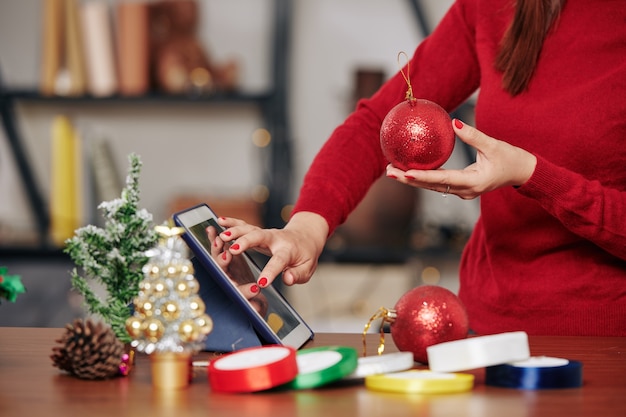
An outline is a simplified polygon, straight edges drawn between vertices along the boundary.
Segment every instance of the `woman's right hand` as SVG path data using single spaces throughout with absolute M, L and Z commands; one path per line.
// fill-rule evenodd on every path
M 260 287 L 268 287 L 279 274 L 283 272 L 283 281 L 286 285 L 301 284 L 308 282 L 317 267 L 318 261 L 327 239 L 329 228 L 325 219 L 317 214 L 309 212 L 299 212 L 294 215 L 283 229 L 265 229 L 251 225 L 239 219 L 221 217 L 218 222 L 225 230 L 220 234 L 220 238 L 231 243 L 229 250 L 231 254 L 236 255 L 250 249 L 254 249 L 270 257 L 262 271 L 257 282 Z
M 268 306 L 268 302 L 264 294 L 260 293 L 258 285 L 255 281 L 255 277 L 250 266 L 242 256 L 233 256 L 228 250 L 228 244 L 223 241 L 217 234 L 217 229 L 213 226 L 208 226 L 206 230 L 208 239 L 211 243 L 211 255 L 217 264 L 236 285 L 241 293 L 262 316 L 267 315 Z

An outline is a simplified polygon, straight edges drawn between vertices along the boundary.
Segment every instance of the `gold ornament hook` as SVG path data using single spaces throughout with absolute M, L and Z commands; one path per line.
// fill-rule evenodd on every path
M 407 54 L 403 51 L 398 53 L 397 60 L 400 67 L 400 72 L 407 84 L 407 90 L 405 96 L 405 100 L 412 100 L 414 99 L 411 82 L 410 81 L 410 60 Z M 406 65 L 407 73 L 404 72 L 403 67 L 400 63 L 401 57 L 405 57 L 407 61 Z
M 372 322 L 378 318 L 382 318 L 379 331 L 380 333 L 379 345 L 377 349 L 378 356 L 384 352 L 384 327 L 385 323 L 393 323 L 397 315 L 395 309 L 388 309 L 384 307 L 380 307 L 375 314 L 371 316 L 369 320 L 365 325 L 364 330 L 362 335 L 363 349 L 363 357 L 367 356 L 366 341 L 366 335 L 371 326 Z

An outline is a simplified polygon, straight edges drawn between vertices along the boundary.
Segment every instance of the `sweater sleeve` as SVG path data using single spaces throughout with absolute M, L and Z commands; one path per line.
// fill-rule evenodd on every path
M 569 230 L 573 233 L 592 242 L 614 256 L 626 260 L 626 228 L 624 224 L 626 209 L 626 192 L 605 186 L 595 180 L 588 180 L 579 174 L 558 166 L 538 156 L 536 169 L 530 179 L 518 189 L 521 194 L 534 199 L 547 211 L 556 218 Z
M 387 164 L 380 146 L 380 127 L 384 118 L 390 109 L 404 100 L 408 86 L 402 74 L 398 72 L 369 99 L 360 100 L 356 109 L 331 135 L 315 158 L 305 176 L 293 213 L 307 211 L 319 214 L 327 220 L 331 234 L 340 225 L 363 198 L 372 184 L 381 176 Z M 413 94 L 417 98 L 423 98 L 436 102 L 450 112 L 465 100 L 479 87 L 480 71 L 476 55 L 474 38 L 475 10 L 475 0 L 458 0 L 448 11 L 433 33 L 418 45 L 408 66 Z M 390 52 L 390 58 L 395 59 L 397 52 Z

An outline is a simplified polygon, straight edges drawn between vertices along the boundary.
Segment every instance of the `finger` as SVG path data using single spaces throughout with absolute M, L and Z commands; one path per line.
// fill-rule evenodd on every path
M 283 281 L 286 285 L 290 286 L 296 284 L 303 284 L 309 281 L 311 277 L 312 273 L 309 268 L 302 266 L 301 267 L 289 268 L 283 272 Z
M 226 271 L 229 264 L 232 259 L 232 254 L 225 250 L 216 256 L 213 257 L 216 261 L 219 267 Z
M 280 274 L 286 269 L 289 263 L 287 259 L 277 255 L 273 255 L 269 260 L 264 267 L 260 274 L 257 282 L 260 287 L 264 288 L 271 284 L 276 278 Z
M 219 236 L 226 241 L 232 241 L 242 236 L 250 233 L 256 230 L 261 229 L 259 227 L 246 224 L 239 226 L 234 226 L 224 230 Z
M 238 288 L 239 290 L 246 299 L 250 300 L 254 298 L 255 296 L 259 294 L 260 290 L 259 285 L 255 283 L 251 283 L 249 284 L 239 285 Z
M 224 242 L 218 236 L 217 238 L 216 229 L 212 226 L 208 226 L 206 229 L 208 238 L 211 243 L 211 256 L 215 258 L 219 256 L 222 251 L 224 246 Z
M 464 123 L 458 119 L 454 119 L 452 123 L 453 124 L 453 128 L 457 136 L 465 143 L 479 150 L 483 148 L 492 141 L 495 140 L 479 130 L 469 125 Z
M 227 228 L 233 227 L 235 226 L 246 225 L 247 223 L 243 220 L 235 218 L 229 217 L 222 217 L 224 216 L 217 218 L 217 223 L 221 226 Z
M 253 248 L 257 251 L 268 256 L 272 255 L 268 248 L 271 244 L 273 238 L 272 231 L 255 227 L 250 232 L 242 234 L 241 235 L 233 230 L 233 237 L 236 237 L 236 240 L 232 242 L 232 244 L 229 250 L 233 255 L 237 255 L 249 249 Z

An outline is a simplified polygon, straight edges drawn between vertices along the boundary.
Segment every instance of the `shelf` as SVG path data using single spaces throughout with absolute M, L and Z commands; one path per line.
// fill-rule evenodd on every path
M 58 103 L 111 103 L 120 104 L 127 103 L 131 104 L 154 103 L 163 103 L 167 104 L 176 103 L 204 103 L 208 104 L 251 103 L 262 105 L 272 99 L 273 95 L 271 92 L 259 93 L 221 92 L 211 94 L 199 95 L 175 95 L 156 92 L 151 92 L 147 94 L 138 96 L 126 96 L 116 95 L 104 97 L 96 97 L 88 95 L 76 96 L 49 96 L 40 94 L 40 92 L 34 89 L 4 89 L 0 91 L 0 97 L 10 100 L 15 100 L 31 102 Z
M 108 97 L 78 96 L 44 96 L 35 88 L 8 88 L 0 82 L 0 115 L 2 124 L 33 215 L 39 243 L 31 249 L 0 248 L 0 255 L 25 256 L 30 252 L 35 256 L 55 253 L 55 249 L 49 249 L 48 231 L 50 222 L 48 206 L 42 194 L 23 145 L 24 141 L 18 126 L 15 105 L 22 102 L 41 103 L 48 105 L 70 104 L 101 105 L 138 105 L 151 104 L 176 105 L 180 104 L 203 105 L 228 105 L 249 104 L 259 106 L 265 126 L 272 136 L 269 164 L 266 174 L 265 183 L 271 193 L 263 208 L 263 219 L 265 227 L 282 227 L 284 223 L 280 210 L 290 202 L 291 182 L 291 142 L 287 102 L 288 60 L 292 0 L 274 0 L 273 43 L 271 65 L 271 88 L 267 91 L 256 93 L 234 92 L 219 92 L 203 95 L 174 95 L 155 92 L 140 96 L 123 96 L 117 95 Z
M 70 259 L 69 255 L 64 253 L 61 248 L 57 248 L 41 246 L 42 247 L 0 247 L 0 259 L 14 261 L 14 260 L 35 258 L 39 261 L 48 260 L 69 261 Z

